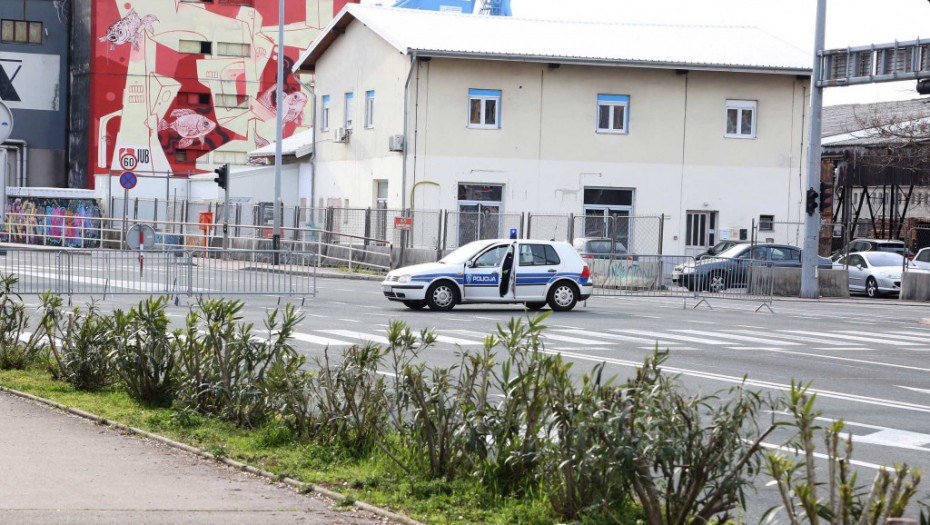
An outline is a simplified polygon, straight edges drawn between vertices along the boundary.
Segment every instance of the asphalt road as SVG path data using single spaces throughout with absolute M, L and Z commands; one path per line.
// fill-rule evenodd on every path
M 833 419 L 843 419 L 852 433 L 860 479 L 871 481 L 878 466 L 904 462 L 930 473 L 930 325 L 921 325 L 921 319 L 930 318 L 930 305 L 914 305 L 892 300 L 857 299 L 819 302 L 776 300 L 773 313 L 754 311 L 758 304 L 727 300 L 711 300 L 712 309 L 670 298 L 595 297 L 568 313 L 554 313 L 547 319 L 546 348 L 572 362 L 577 375 L 604 361 L 608 372 L 627 378 L 657 344 L 671 353 L 665 369 L 678 374 L 686 389 L 708 393 L 726 389 L 742 382 L 765 393 L 781 394 L 794 382 L 812 382 L 825 423 Z M 449 312 L 414 311 L 384 299 L 378 282 L 320 279 L 318 296 L 307 301 L 301 312 L 306 316 L 296 334 L 296 347 L 309 356 L 320 355 L 325 347 L 337 348 L 368 340 L 383 344 L 386 327 L 394 319 L 403 320 L 416 330 L 432 327 L 441 336 L 438 345 L 421 355 L 431 365 L 450 365 L 457 362 L 456 352 L 480 347 L 483 337 L 514 317 L 526 315 L 520 306 L 460 306 Z M 278 306 L 278 295 L 258 293 L 246 297 L 245 319 L 260 327 L 265 312 Z M 750 497 L 749 521 L 755 522 L 765 509 L 777 503 L 773 489 L 760 482 L 758 494 Z M 138 301 L 138 296 L 110 296 L 105 304 L 124 308 Z M 220 271 L 214 282 L 222 283 L 260 272 Z M 182 295 L 180 307 L 172 307 L 169 316 L 182 324 L 186 306 L 194 301 Z M 771 447 L 783 446 L 786 434 L 774 434 L 766 443 Z M 32 295 L 25 302 L 34 306 L 39 301 Z M 258 277 L 250 275 L 242 282 L 251 282 Z

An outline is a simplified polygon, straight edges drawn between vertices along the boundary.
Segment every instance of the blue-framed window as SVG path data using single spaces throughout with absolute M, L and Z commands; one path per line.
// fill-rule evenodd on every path
M 501 90 L 469 89 L 468 98 L 468 114 L 467 127 L 479 129 L 500 129 L 501 105 Z
M 630 97 L 627 95 L 616 95 L 598 94 L 597 100 L 596 133 L 610 133 L 623 134 L 628 133 L 629 113 L 629 105 Z
M 330 96 L 325 94 L 322 98 L 321 121 L 321 131 L 328 131 L 330 126 Z
M 375 91 L 371 90 L 366 92 L 365 107 L 365 128 L 371 129 L 374 125 L 374 109 Z
M 345 116 L 344 127 L 347 131 L 353 129 L 354 111 L 354 94 L 351 92 L 345 94 L 345 109 L 344 114 Z

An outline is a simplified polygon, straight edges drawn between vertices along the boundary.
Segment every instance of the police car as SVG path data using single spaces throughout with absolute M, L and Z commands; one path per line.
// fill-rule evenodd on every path
M 400 301 L 413 310 L 428 307 L 433 310 L 449 311 L 457 304 L 478 303 L 521 303 L 534 310 L 542 309 L 547 303 L 554 311 L 567 311 L 573 309 L 579 300 L 587 300 L 594 290 L 589 268 L 575 250 L 567 243 L 538 240 L 497 239 L 472 242 L 452 252 L 438 262 L 405 267 L 390 272 L 382 283 L 384 296 L 393 301 Z

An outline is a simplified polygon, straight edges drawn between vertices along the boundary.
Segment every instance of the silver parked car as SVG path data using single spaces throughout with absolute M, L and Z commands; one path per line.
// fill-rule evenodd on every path
M 930 270 L 930 247 L 924 248 L 918 251 L 912 261 L 914 265 L 923 270 Z
M 897 253 L 874 251 L 853 253 L 846 257 L 840 259 L 834 263 L 834 269 L 844 269 L 848 267 L 850 292 L 861 292 L 872 298 L 888 294 L 899 294 L 904 263 L 904 257 Z M 910 268 L 918 268 L 912 263 L 908 262 Z

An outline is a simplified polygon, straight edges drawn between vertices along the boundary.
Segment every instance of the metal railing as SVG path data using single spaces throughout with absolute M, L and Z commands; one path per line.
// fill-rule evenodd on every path
M 180 295 L 250 295 L 254 294 L 307 297 L 316 296 L 318 254 L 261 250 L 157 251 L 75 250 L 18 249 L 0 250 L 0 274 L 17 276 L 18 282 L 12 292 L 25 295 L 49 292 L 62 296 L 89 295 L 170 295 L 178 299 Z

